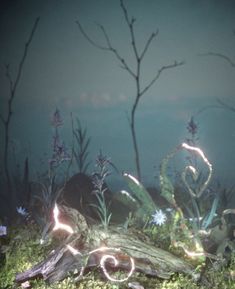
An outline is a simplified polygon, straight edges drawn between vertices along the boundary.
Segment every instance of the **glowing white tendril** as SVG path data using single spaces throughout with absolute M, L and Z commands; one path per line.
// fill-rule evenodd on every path
M 106 278 L 110 280 L 110 281 L 117 282 L 124 282 L 126 281 L 130 278 L 134 271 L 135 270 L 135 266 L 134 259 L 130 257 L 131 267 L 131 268 L 126 278 L 121 279 L 117 279 L 110 276 L 105 267 L 105 263 L 107 259 L 112 259 L 114 261 L 114 265 L 116 266 L 118 265 L 118 261 L 114 256 L 110 255 L 105 255 L 101 257 L 100 264 L 104 274 L 105 274 Z
M 135 264 L 134 259 L 130 257 L 131 268 L 126 278 L 121 279 L 117 279 L 110 276 L 106 269 L 105 264 L 106 260 L 110 259 L 114 261 L 114 266 L 117 266 L 119 263 L 116 257 L 106 254 L 108 255 L 103 255 L 100 260 L 100 265 L 102 269 L 104 274 L 108 280 L 115 282 L 124 282 L 128 280 L 131 276 L 133 273 L 135 269 Z M 102 248 L 98 248 L 90 252 L 89 251 L 89 255 L 93 253 L 101 251 L 102 252 L 106 251 L 110 251 L 121 252 L 121 250 L 120 248 L 104 247 L 100 247 Z
M 67 245 L 67 247 L 74 256 L 78 255 L 83 256 L 81 252 L 69 245 Z M 78 276 L 77 279 L 80 279 L 83 275 L 85 268 L 83 265 L 81 268 Z
M 182 175 L 182 178 L 191 195 L 194 197 L 200 197 L 206 188 L 211 178 L 212 174 L 212 166 L 211 164 L 206 157 L 201 149 L 197 147 L 191 146 L 186 143 L 182 143 L 182 148 L 184 148 L 190 151 L 194 151 L 195 152 L 200 156 L 201 156 L 206 165 L 208 166 L 209 172 L 208 176 L 206 180 L 196 195 L 194 192 L 190 187 L 186 180 L 186 175 L 187 171 L 191 171 L 193 174 L 194 180 L 196 180 L 198 176 L 197 174 L 197 170 L 192 166 L 187 166 L 185 169 L 185 170 Z
M 53 230 L 54 231 L 59 229 L 64 230 L 71 234 L 75 233 L 74 232 L 74 230 L 69 225 L 65 224 L 59 222 L 59 210 L 57 204 L 55 204 L 55 206 L 53 210 L 53 214 L 55 223 Z
M 134 259 L 130 257 L 131 268 L 126 278 L 121 279 L 117 279 L 110 276 L 106 269 L 105 264 L 106 260 L 110 259 L 114 261 L 114 265 L 117 266 L 119 262 L 118 262 L 117 258 L 111 255 L 106 254 L 101 257 L 100 262 L 100 266 L 102 269 L 104 274 L 108 280 L 115 282 L 124 282 L 128 280 L 133 273 L 135 269 L 135 264 Z M 55 222 L 55 227 L 54 225 L 53 231 L 60 229 L 64 230 L 73 235 L 74 231 L 69 225 L 68 225 L 60 223 L 58 218 L 59 216 L 59 210 L 57 204 L 55 204 L 55 206 L 53 210 L 53 214 Z M 87 255 L 89 256 L 94 253 L 99 252 L 112 251 L 117 252 L 121 252 L 120 248 L 105 247 L 101 247 L 90 251 Z M 75 256 L 80 255 L 81 257 L 85 256 L 82 253 L 70 245 L 67 245 L 68 250 Z M 78 276 L 78 279 L 82 277 L 86 266 L 82 266 L 80 272 Z

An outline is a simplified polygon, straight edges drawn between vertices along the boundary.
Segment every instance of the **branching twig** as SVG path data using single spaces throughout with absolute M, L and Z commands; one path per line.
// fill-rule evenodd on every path
M 150 88 L 159 78 L 162 72 L 167 69 L 174 68 L 180 66 L 184 64 L 184 62 L 178 62 L 176 61 L 172 64 L 161 67 L 153 78 L 148 84 L 141 88 L 141 82 L 140 80 L 142 76 L 142 62 L 153 40 L 158 34 L 158 30 L 152 33 L 147 40 L 141 53 L 139 53 L 137 46 L 136 37 L 134 27 L 136 20 L 134 17 L 130 17 L 127 9 L 124 4 L 124 0 L 120 0 L 120 4 L 124 17 L 126 23 L 130 33 L 131 45 L 135 59 L 136 63 L 135 69 L 129 66 L 126 59 L 121 56 L 118 51 L 114 48 L 112 44 L 109 36 L 105 29 L 102 25 L 98 24 L 104 36 L 105 40 L 105 45 L 101 45 L 89 37 L 79 21 L 76 22 L 80 31 L 88 42 L 97 48 L 108 51 L 112 52 L 120 63 L 122 68 L 126 70 L 134 79 L 136 87 L 135 98 L 131 111 L 130 118 L 128 118 L 130 125 L 135 157 L 135 161 L 138 178 L 141 181 L 141 175 L 139 155 L 135 127 L 135 118 L 136 110 L 138 106 L 141 96 L 147 92 Z
M 172 68 L 183 65 L 185 62 L 183 61 L 179 62 L 175 61 L 174 63 L 169 65 L 163 66 L 159 69 L 156 75 L 150 82 L 140 93 L 140 95 L 143 95 L 159 78 L 161 74 L 164 70 Z
M 23 55 L 19 63 L 18 69 L 17 71 L 16 78 L 13 82 L 9 69 L 9 65 L 6 65 L 6 76 L 9 82 L 10 90 L 10 95 L 8 100 L 7 113 L 6 117 L 4 119 L 4 115 L 0 115 L 0 119 L 4 127 L 4 151 L 3 160 L 4 170 L 7 182 L 7 187 L 9 192 L 12 193 L 11 190 L 11 182 L 9 170 L 8 165 L 9 143 L 9 132 L 12 115 L 12 110 L 13 102 L 15 98 L 16 92 L 19 82 L 21 78 L 23 68 L 28 52 L 31 43 L 34 35 L 37 28 L 38 24 L 40 18 L 38 17 L 35 21 L 32 29 L 24 48 Z
M 203 53 L 198 55 L 201 56 L 214 56 L 219 57 L 225 60 L 233 67 L 235 67 L 235 62 L 231 60 L 231 58 L 221 53 L 213 52 L 209 52 L 207 53 Z
M 223 108 L 227 109 L 233 112 L 235 112 L 235 107 L 228 104 L 223 101 L 219 98 L 216 99 L 217 101 L 222 107 Z

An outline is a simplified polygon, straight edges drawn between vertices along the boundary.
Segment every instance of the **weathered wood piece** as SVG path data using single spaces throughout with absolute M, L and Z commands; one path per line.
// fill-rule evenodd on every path
M 158 248 L 139 239 L 130 233 L 126 233 L 123 229 L 111 229 L 107 232 L 96 226 L 95 226 L 85 231 L 85 235 L 79 235 L 77 239 L 69 243 L 74 248 L 80 252 L 76 255 L 73 255 L 66 244 L 52 251 L 47 258 L 30 269 L 24 272 L 17 274 L 16 278 L 16 282 L 21 283 L 34 278 L 40 277 L 46 280 L 50 283 L 64 279 L 69 273 L 73 273 L 78 276 L 83 267 L 89 270 L 100 265 L 101 258 L 105 254 L 113 255 L 118 261 L 117 269 L 130 271 L 130 257 L 134 258 L 135 266 L 135 270 L 142 272 L 148 275 L 166 279 L 170 278 L 173 273 L 178 272 L 192 275 L 193 271 L 193 268 L 190 264 L 168 252 Z M 111 276 L 112 267 L 114 267 L 113 260 L 107 259 L 105 265 Z M 119 248 L 118 251 L 111 249 L 105 251 L 99 250 L 94 250 L 102 247 Z M 73 236 L 75 239 L 76 235 Z

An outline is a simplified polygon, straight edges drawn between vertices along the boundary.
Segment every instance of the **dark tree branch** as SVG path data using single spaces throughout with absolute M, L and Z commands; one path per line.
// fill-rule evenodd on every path
M 105 50 L 112 52 L 121 64 L 121 68 L 125 69 L 134 79 L 136 87 L 135 98 L 131 111 L 129 121 L 131 132 L 135 157 L 135 161 L 138 179 L 141 180 L 141 175 L 139 155 L 138 145 L 137 141 L 135 125 L 135 118 L 136 112 L 141 96 L 148 91 L 148 90 L 159 78 L 161 74 L 164 70 L 176 67 L 184 64 L 184 62 L 175 62 L 170 65 L 162 66 L 152 80 L 143 88 L 141 88 L 141 82 L 140 80 L 142 76 L 141 71 L 142 66 L 141 65 L 144 58 L 153 40 L 158 34 L 158 30 L 152 33 L 147 40 L 141 53 L 138 52 L 136 41 L 134 26 L 136 19 L 129 16 L 128 11 L 125 5 L 123 0 L 120 0 L 120 4 L 124 17 L 126 23 L 130 33 L 131 44 L 134 55 L 136 62 L 136 70 L 134 71 L 127 63 L 127 62 L 112 45 L 108 34 L 103 26 L 99 24 L 98 25 L 102 32 L 104 36 L 106 42 L 105 46 L 98 44 L 90 38 L 83 28 L 79 21 L 76 21 L 80 31 L 88 42 L 97 48 Z
M 6 117 L 4 119 L 3 115 L 0 115 L 0 118 L 4 126 L 4 156 L 3 162 L 4 170 L 7 182 L 8 191 L 9 191 L 11 197 L 12 192 L 11 189 L 11 182 L 9 170 L 8 166 L 9 144 L 9 134 L 10 126 L 12 115 L 12 110 L 13 102 L 15 98 L 16 92 L 19 82 L 21 78 L 23 68 L 28 52 L 31 43 L 34 35 L 37 28 L 38 24 L 40 18 L 38 17 L 35 21 L 32 29 L 24 48 L 23 55 L 19 63 L 15 81 L 13 81 L 9 70 L 9 65 L 6 65 L 6 76 L 9 82 L 10 91 L 10 95 L 8 100 L 7 113 Z
M 235 112 L 235 107 L 228 104 L 223 101 L 219 98 L 216 99 L 219 104 L 224 108 L 229 110 L 233 112 Z
M 9 82 L 10 94 L 10 96 L 13 92 L 13 82 L 9 71 L 10 69 L 10 67 L 8 63 L 7 65 L 5 65 L 6 72 L 5 75 Z
M 106 42 L 107 46 L 104 46 L 100 45 L 91 39 L 85 31 L 82 26 L 80 22 L 77 19 L 76 23 L 78 26 L 80 31 L 90 44 L 94 45 L 93 46 L 102 50 L 104 50 L 112 52 L 121 63 L 122 66 L 121 67 L 128 71 L 131 76 L 135 78 L 136 77 L 134 73 L 130 67 L 128 65 L 125 59 L 121 57 L 117 50 L 113 48 L 113 47 L 109 38 L 106 31 L 102 25 L 98 24 L 97 24 L 98 26 L 101 30 L 104 35 Z
M 97 48 L 104 50 L 111 50 L 108 47 L 100 45 L 91 39 L 88 35 L 83 28 L 83 27 L 79 21 L 77 19 L 76 24 L 78 25 L 79 29 L 82 34 L 87 40 L 88 42 Z
M 168 69 L 180 66 L 184 64 L 184 61 L 180 62 L 175 61 L 174 63 L 169 65 L 163 66 L 159 69 L 156 75 L 144 89 L 140 92 L 140 96 L 147 92 L 148 89 L 158 80 L 160 76 L 163 71 Z
M 136 20 L 136 19 L 132 17 L 130 21 L 130 19 L 126 8 L 123 2 L 123 0 L 120 0 L 120 5 L 122 9 L 124 14 L 125 20 L 130 31 L 131 38 L 131 42 L 135 56 L 137 61 L 139 61 L 139 57 L 138 50 L 137 51 L 135 36 L 134 29 L 133 27 Z
M 159 31 L 157 30 L 156 32 L 152 33 L 147 41 L 145 46 L 140 56 L 140 60 L 142 60 L 146 53 L 150 45 L 153 40 L 158 34 Z
M 235 62 L 232 61 L 231 58 L 221 53 L 213 52 L 209 52 L 207 53 L 199 54 L 199 56 L 214 56 L 219 57 L 225 60 L 233 67 L 235 67 Z
M 99 26 L 103 33 L 105 37 L 107 44 L 107 46 L 108 50 L 112 52 L 121 63 L 122 67 L 129 72 L 129 73 L 132 77 L 136 78 L 136 75 L 135 74 L 129 66 L 124 58 L 120 56 L 120 55 L 116 49 L 112 46 L 108 35 L 105 29 L 102 25 L 99 25 Z

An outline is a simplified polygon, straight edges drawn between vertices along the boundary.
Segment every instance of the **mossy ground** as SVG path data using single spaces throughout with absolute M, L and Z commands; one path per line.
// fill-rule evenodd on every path
M 137 272 L 136 271 L 127 282 L 121 283 L 114 283 L 105 279 L 102 273 L 98 268 L 91 272 L 87 272 L 82 280 L 77 283 L 72 275 L 61 282 L 50 285 L 41 279 L 34 280 L 30 281 L 31 288 L 46 289 L 102 289 L 123 289 L 128 288 L 128 282 L 138 282 L 146 289 L 204 289 L 208 288 L 219 289 L 235 289 L 235 284 L 234 280 L 231 276 L 235 271 L 235 256 L 231 262 L 229 267 L 218 270 L 219 271 L 209 270 L 204 274 L 204 282 L 196 284 L 190 277 L 176 273 L 170 280 L 161 280 L 157 278 L 149 277 Z M 14 280 L 17 272 L 22 272 L 28 269 L 40 261 L 44 259 L 48 252 L 52 250 L 54 244 L 44 247 L 39 244 L 40 237 L 38 228 L 34 225 L 29 225 L 16 228 L 10 228 L 6 239 L 0 238 L 1 250 L 5 250 L 5 260 L 2 261 L 0 266 L 0 288 L 3 289 L 13 288 L 15 289 L 22 288 L 19 284 L 15 284 Z M 116 278 L 122 278 L 125 276 L 125 272 L 116 272 L 114 274 Z

